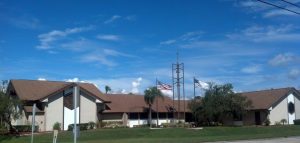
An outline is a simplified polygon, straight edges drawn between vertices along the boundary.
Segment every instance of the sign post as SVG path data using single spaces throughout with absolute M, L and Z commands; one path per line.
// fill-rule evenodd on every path
M 31 143 L 33 143 L 33 135 L 35 128 L 35 117 L 36 107 L 36 103 L 33 104 L 32 115 L 32 130 L 31 139 Z
M 56 143 L 57 142 L 58 130 L 54 130 L 53 141 L 53 143 Z
M 77 143 L 77 137 L 79 133 L 79 129 L 77 129 L 77 108 L 78 98 L 79 92 L 79 88 L 77 84 L 75 84 L 73 93 L 74 97 L 74 126 L 73 130 L 74 138 L 74 143 Z

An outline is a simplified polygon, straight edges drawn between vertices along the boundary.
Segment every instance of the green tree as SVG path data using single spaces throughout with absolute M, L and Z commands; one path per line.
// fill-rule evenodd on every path
M 213 83 L 209 83 L 209 87 L 205 92 L 205 96 L 201 99 L 200 100 L 202 101 L 196 101 L 196 99 L 195 99 L 190 103 L 189 107 L 194 114 L 198 121 L 204 121 L 208 123 L 209 125 L 214 124 L 221 123 L 223 122 L 223 118 L 227 117 L 231 117 L 234 120 L 241 120 L 242 115 L 246 113 L 246 109 L 251 106 L 251 102 L 250 101 L 246 99 L 246 97 L 239 95 L 241 94 L 234 93 L 233 88 L 234 87 L 230 84 L 218 85 Z
M 191 100 L 188 105 L 188 107 L 192 113 L 193 115 L 193 119 L 194 117 L 195 122 L 197 125 L 201 123 L 202 121 L 203 123 L 203 104 L 200 102 L 202 102 L 202 98 L 198 96 L 196 98 Z
M 150 129 L 152 126 L 152 122 L 151 124 L 152 118 L 152 106 L 154 102 L 154 100 L 158 97 L 163 97 L 163 95 L 160 90 L 159 90 L 155 87 L 151 87 L 147 89 L 144 92 L 145 96 L 144 94 L 144 99 L 145 103 L 149 106 L 149 110 L 148 123 L 150 125 Z
M 108 92 L 111 92 L 111 90 L 110 86 L 106 85 L 105 88 L 106 95 Z
M 20 108 L 21 106 L 21 102 L 19 100 L 9 96 L 4 93 L 5 92 L 0 91 L 0 116 L 3 122 L 7 124 L 9 126 L 9 130 L 11 131 L 15 131 L 11 123 L 12 120 L 16 120 L 17 119 L 21 116 L 21 112 Z

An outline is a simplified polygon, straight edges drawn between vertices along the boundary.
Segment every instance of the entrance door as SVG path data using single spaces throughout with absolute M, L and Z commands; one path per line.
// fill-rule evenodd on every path
M 261 125 L 261 120 L 260 113 L 261 112 L 257 111 L 255 113 L 255 124 L 257 125 Z

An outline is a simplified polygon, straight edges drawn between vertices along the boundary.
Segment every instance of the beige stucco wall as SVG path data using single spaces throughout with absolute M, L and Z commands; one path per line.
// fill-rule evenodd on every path
M 96 108 L 97 110 L 96 104 L 96 100 L 95 98 L 84 93 L 82 95 L 81 93 L 80 100 L 80 123 L 87 123 L 91 121 L 95 122 L 96 124 L 97 122 L 97 113 Z
M 45 121 L 46 127 L 46 131 L 51 131 L 53 128 L 54 123 L 58 122 L 62 124 L 63 122 L 63 95 L 64 94 L 60 93 L 59 94 L 52 96 L 48 98 L 48 103 L 46 107 L 45 108 L 45 116 L 46 120 Z
M 278 122 L 283 119 L 284 119 L 288 120 L 287 103 L 287 98 L 286 98 L 283 100 L 278 104 L 271 110 L 269 116 L 271 126 L 272 125 L 274 125 L 276 121 L 277 122 Z
M 294 99 L 295 99 L 295 109 L 296 119 L 300 119 L 300 97 L 296 97 L 296 95 Z
M 45 118 L 44 113 L 36 113 L 35 120 L 35 125 L 38 125 L 39 126 L 39 130 L 37 131 L 45 131 L 45 122 L 44 124 Z M 32 121 L 32 115 L 29 115 L 28 117 L 28 121 L 31 125 Z

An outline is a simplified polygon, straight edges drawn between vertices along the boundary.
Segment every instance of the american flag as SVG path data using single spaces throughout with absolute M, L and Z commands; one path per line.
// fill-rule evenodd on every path
M 208 89 L 209 88 L 209 84 L 205 82 L 201 81 L 197 80 L 199 79 L 194 78 L 194 84 L 195 84 L 199 87 L 203 89 Z
M 172 90 L 172 86 L 171 85 L 165 84 L 159 81 L 157 81 L 157 89 L 162 90 Z

